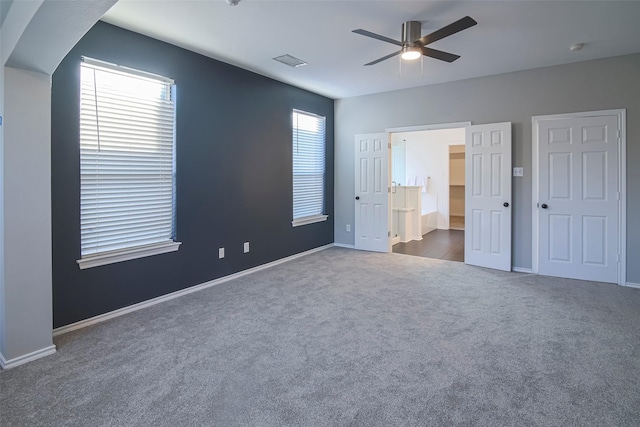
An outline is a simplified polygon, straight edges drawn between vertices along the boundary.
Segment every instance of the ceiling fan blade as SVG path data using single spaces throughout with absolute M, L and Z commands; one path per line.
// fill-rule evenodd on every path
M 385 60 L 393 57 L 400 54 L 401 52 L 402 51 L 398 51 L 393 53 L 378 59 L 366 64 L 363 65 L 367 66 L 374 65 Z
M 426 47 L 421 48 L 423 55 L 451 63 L 461 57 L 460 56 Z
M 471 27 L 478 23 L 472 18 L 467 16 L 426 36 L 424 36 L 418 40 L 424 46 L 439 40 Z
M 379 40 L 383 41 L 400 46 L 403 46 L 402 42 L 374 33 L 361 29 L 357 29 L 352 31 L 354 33 L 373 38 Z

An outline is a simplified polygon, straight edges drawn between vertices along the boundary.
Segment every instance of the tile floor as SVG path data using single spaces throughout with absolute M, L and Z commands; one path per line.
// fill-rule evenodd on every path
M 435 230 L 423 235 L 423 239 L 419 241 L 415 240 L 405 243 L 399 243 L 393 246 L 392 252 L 410 255 L 463 262 L 464 260 L 464 230 Z

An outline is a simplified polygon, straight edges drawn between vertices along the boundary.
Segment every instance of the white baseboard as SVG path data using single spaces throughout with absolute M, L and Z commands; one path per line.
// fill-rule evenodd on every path
M 51 345 L 42 349 L 37 350 L 33 352 L 8 360 L 0 353 L 0 368 L 5 369 L 11 369 L 34 360 L 56 353 L 56 349 L 55 345 Z
M 512 266 L 512 270 L 513 272 L 526 273 L 532 274 L 533 272 L 531 268 L 513 267 Z
M 340 247 L 344 248 L 355 249 L 355 246 L 353 245 L 344 244 L 340 243 L 334 243 L 333 246 Z
M 258 266 L 216 279 L 162 296 L 125 307 L 87 319 L 57 328 L 53 330 L 53 337 L 57 336 L 98 323 L 117 317 L 179 297 L 217 285 L 266 269 L 334 246 L 334 244 L 329 244 Z
M 638 283 L 626 282 L 626 285 L 624 286 L 628 287 L 640 289 L 640 283 Z

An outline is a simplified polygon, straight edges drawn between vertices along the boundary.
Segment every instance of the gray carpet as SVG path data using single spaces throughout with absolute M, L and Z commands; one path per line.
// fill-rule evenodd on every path
M 333 248 L 57 338 L 58 354 L 0 373 L 0 425 L 7 426 L 406 426 L 445 425 L 504 426 L 553 425 L 636 426 L 640 424 L 640 291 L 612 285 L 485 270 L 458 263 L 391 254 L 380 254 Z

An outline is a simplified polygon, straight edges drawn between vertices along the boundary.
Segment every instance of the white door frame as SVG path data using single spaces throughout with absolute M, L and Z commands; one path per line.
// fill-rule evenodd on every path
M 438 124 L 401 127 L 389 128 L 385 129 L 385 132 L 389 133 L 408 132 L 421 131 L 436 130 L 458 128 L 464 128 L 469 126 L 473 123 L 470 120 L 465 122 L 458 122 Z
M 466 121 L 464 122 L 457 122 L 436 124 L 426 125 L 422 125 L 403 127 L 386 128 L 385 131 L 388 135 L 389 140 L 391 143 L 391 134 L 394 133 L 428 131 L 433 130 L 454 129 L 465 128 L 472 125 L 472 121 Z M 392 149 L 389 152 L 389 163 L 388 161 L 389 172 L 388 176 L 389 180 L 389 188 L 392 188 Z M 388 214 L 391 222 L 392 214 L 392 203 L 389 203 L 389 212 Z M 389 252 L 392 252 L 392 243 L 393 235 L 389 239 Z M 449 218 L 446 218 L 446 224 L 448 230 L 450 225 Z M 449 173 L 448 169 L 450 165 L 447 165 L 447 177 Z M 447 192 L 447 198 L 450 196 Z M 391 228 L 391 223 L 390 224 L 390 230 Z
M 596 111 L 536 116 L 532 117 L 532 272 L 537 274 L 539 269 L 539 210 L 537 206 L 539 199 L 539 158 L 538 121 L 552 119 L 585 118 L 597 116 L 617 116 L 620 131 L 618 142 L 618 186 L 620 194 L 618 217 L 619 221 L 618 234 L 618 250 L 620 254 L 620 261 L 618 265 L 618 285 L 626 286 L 626 109 Z

